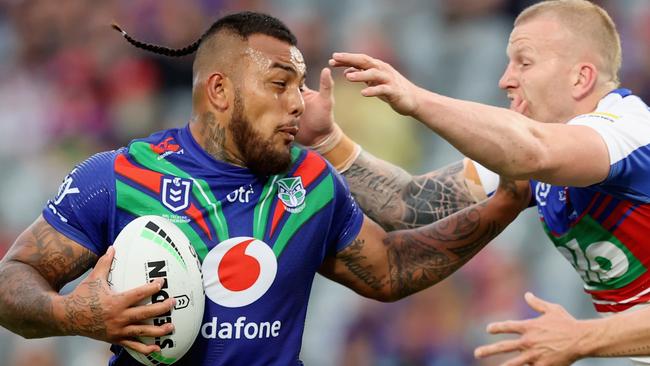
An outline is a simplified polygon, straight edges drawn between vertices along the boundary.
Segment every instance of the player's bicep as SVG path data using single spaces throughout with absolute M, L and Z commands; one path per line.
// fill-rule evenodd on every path
M 95 264 L 98 257 L 88 249 L 58 232 L 40 215 L 39 218 L 20 235 L 9 250 L 3 261 L 15 261 L 29 265 L 39 272 L 48 283 L 57 291 L 67 283 L 78 277 Z
M 540 170 L 532 175 L 533 179 L 547 183 L 557 185 L 582 187 L 600 183 L 607 178 L 610 168 L 610 159 L 607 145 L 599 133 L 591 127 L 578 125 L 552 124 L 544 124 L 541 141 L 542 145 L 540 157 Z
M 386 236 L 386 232 L 368 217 L 364 216 L 363 224 L 357 237 L 347 246 L 332 256 L 327 257 L 318 273 L 347 287 L 364 296 L 380 300 L 388 299 L 390 295 L 390 287 L 387 251 L 383 241 Z

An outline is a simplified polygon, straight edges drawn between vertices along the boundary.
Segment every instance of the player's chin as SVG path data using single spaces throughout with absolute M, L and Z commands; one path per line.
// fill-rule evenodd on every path
M 291 154 L 292 141 L 288 141 L 287 139 L 280 138 L 276 138 L 271 145 L 271 150 L 267 153 L 279 156 L 286 156 Z

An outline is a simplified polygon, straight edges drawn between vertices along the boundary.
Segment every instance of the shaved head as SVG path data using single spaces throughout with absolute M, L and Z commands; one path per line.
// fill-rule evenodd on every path
M 618 86 L 619 82 L 618 75 L 621 65 L 621 49 L 620 38 L 613 21 L 604 9 L 586 0 L 547 0 L 533 5 L 524 10 L 515 21 L 515 26 L 521 25 L 533 19 L 550 18 L 558 22 L 566 33 L 567 40 L 572 45 L 566 50 L 570 50 L 572 55 L 586 59 L 586 61 L 593 62 L 599 70 L 602 77 L 602 82 L 611 82 Z
M 216 71 L 221 72 L 231 78 L 237 79 L 239 74 L 242 58 L 245 56 L 248 45 L 247 39 L 230 30 L 222 30 L 202 40 L 193 64 L 193 85 L 203 82 L 210 74 Z

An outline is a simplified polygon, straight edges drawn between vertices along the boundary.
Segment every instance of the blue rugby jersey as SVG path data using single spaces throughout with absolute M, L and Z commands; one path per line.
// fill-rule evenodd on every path
M 287 173 L 268 177 L 255 176 L 249 170 L 212 159 L 197 143 L 187 127 L 157 132 L 147 138 L 132 141 L 128 147 L 95 155 L 79 165 L 66 177 L 57 196 L 46 204 L 42 215 L 55 229 L 99 255 L 104 254 L 122 228 L 136 217 L 151 214 L 163 216 L 175 223 L 188 237 L 202 262 L 206 297 L 205 315 L 201 330 L 191 350 L 175 365 L 297 365 L 308 300 L 314 275 L 325 258 L 343 249 L 357 236 L 364 217 L 339 174 L 323 158 L 311 151 L 292 146 L 292 164 Z M 114 346 L 110 366 L 140 365 L 120 347 Z

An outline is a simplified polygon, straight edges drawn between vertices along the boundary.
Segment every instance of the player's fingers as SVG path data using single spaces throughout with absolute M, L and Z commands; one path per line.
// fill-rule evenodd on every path
M 526 292 L 524 296 L 526 301 L 532 309 L 542 314 L 547 312 L 553 304 L 551 303 L 546 302 L 540 299 L 534 295 L 530 292 Z
M 506 321 L 502 322 L 498 322 L 489 324 L 486 329 L 488 333 L 492 334 L 509 333 L 513 333 L 522 334 L 525 330 L 526 325 L 525 321 Z
M 376 67 L 376 60 L 369 56 L 364 54 L 350 53 L 333 53 L 332 57 L 329 62 L 330 66 L 337 67 L 355 67 L 359 69 L 367 69 L 371 68 Z
M 343 74 L 344 76 L 348 74 L 348 73 L 361 71 L 361 70 L 354 67 L 350 67 L 346 68 L 343 72 Z
M 127 347 L 140 353 L 147 355 L 153 352 L 160 352 L 160 347 L 154 344 L 152 345 L 147 345 L 143 343 L 137 341 L 131 340 L 123 340 L 118 343 L 125 347 Z
M 374 68 L 370 69 L 361 71 L 351 72 L 345 75 L 346 79 L 350 81 L 357 82 L 364 82 L 372 84 L 381 84 L 388 83 L 389 79 L 388 75 L 384 72 Z
M 506 353 L 518 350 L 520 350 L 522 346 L 521 340 L 517 339 L 515 340 L 508 340 L 502 341 L 488 345 L 482 346 L 475 349 L 474 354 L 475 358 L 483 358 L 502 353 Z
M 320 80 L 319 91 L 323 97 L 329 98 L 331 96 L 334 83 L 334 81 L 331 74 L 331 70 L 328 68 L 323 68 L 320 75 Z
M 159 292 L 162 287 L 164 280 L 161 278 L 155 278 L 152 282 L 132 289 L 124 292 L 121 294 L 126 300 L 130 305 L 135 304 Z
M 132 325 L 128 326 L 123 329 L 123 336 L 128 338 L 147 337 L 161 337 L 169 334 L 174 331 L 174 327 L 171 323 L 167 323 L 160 326 L 152 325 Z
M 523 352 L 516 357 L 509 360 L 502 364 L 501 366 L 519 366 L 534 365 L 535 361 L 538 357 L 538 353 L 531 351 L 526 351 L 528 352 Z
M 124 315 L 128 320 L 129 324 L 139 323 L 144 320 L 153 318 L 170 312 L 174 307 L 175 303 L 175 299 L 171 298 L 164 301 L 156 303 L 132 307 L 124 311 Z
M 391 93 L 390 87 L 384 84 L 381 85 L 379 85 L 365 88 L 361 92 L 361 94 L 366 97 L 374 97 L 387 96 Z
M 92 276 L 96 276 L 101 279 L 107 280 L 113 260 L 114 256 L 114 250 L 113 246 L 109 246 L 105 254 L 100 257 L 97 262 L 92 272 Z

